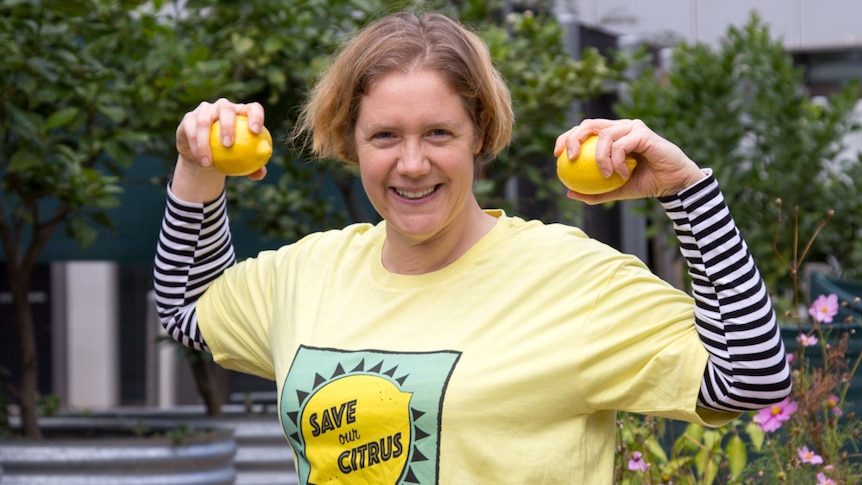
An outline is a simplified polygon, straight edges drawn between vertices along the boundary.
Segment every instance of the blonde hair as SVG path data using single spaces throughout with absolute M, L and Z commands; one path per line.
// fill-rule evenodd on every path
M 318 157 L 339 159 L 351 165 L 358 164 L 354 139 L 354 130 L 361 100 L 374 82 L 390 73 L 429 70 L 439 73 L 455 93 L 460 96 L 473 119 L 481 145 L 477 158 L 492 159 L 509 144 L 514 120 L 509 89 L 494 65 L 486 44 L 478 36 L 450 18 L 436 13 L 417 14 L 402 12 L 383 17 L 368 26 L 340 48 L 332 64 L 315 86 L 297 121 L 293 139 L 311 141 L 311 151 Z

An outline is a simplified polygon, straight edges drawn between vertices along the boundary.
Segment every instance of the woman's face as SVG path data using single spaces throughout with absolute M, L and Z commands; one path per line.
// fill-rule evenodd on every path
M 389 74 L 375 82 L 361 101 L 354 134 L 361 179 L 365 190 L 373 206 L 386 221 L 390 237 L 403 237 L 413 244 L 428 242 L 450 230 L 463 230 L 463 225 L 468 224 L 468 211 L 475 206 L 472 188 L 474 173 L 474 158 L 480 147 L 475 127 L 462 99 L 452 91 L 440 75 L 433 71 L 421 70 L 408 73 L 397 72 Z

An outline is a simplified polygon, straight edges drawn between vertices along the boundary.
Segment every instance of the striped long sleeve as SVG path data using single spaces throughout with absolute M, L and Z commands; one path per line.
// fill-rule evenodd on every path
M 700 406 L 725 411 L 744 411 L 760 408 L 779 401 L 790 394 L 791 378 L 771 301 L 753 260 L 731 217 L 714 177 L 710 175 L 679 195 L 660 199 L 677 233 L 682 253 L 688 263 L 695 303 L 695 325 L 709 356 L 700 391 Z M 169 192 L 155 260 L 154 277 L 158 312 L 163 326 L 174 339 L 191 348 L 209 350 L 196 325 L 195 302 L 211 282 L 236 261 L 230 237 L 225 195 L 208 204 L 191 204 L 180 201 Z
M 768 292 L 745 242 L 740 235 L 713 175 L 707 171 L 708 176 L 679 195 L 660 199 L 679 239 L 681 252 L 687 262 L 695 305 L 695 325 L 709 356 L 700 392 L 700 405 L 711 409 L 725 411 L 744 411 L 758 409 L 780 401 L 790 394 L 791 386 L 790 372 L 772 304 Z
M 199 350 L 210 351 L 198 329 L 195 306 L 197 300 L 215 278 L 236 262 L 228 222 L 225 192 L 214 201 L 204 204 L 190 204 L 177 199 L 168 189 L 167 205 L 160 232 L 154 264 L 154 287 L 158 314 L 163 327 L 172 338 L 186 346 Z

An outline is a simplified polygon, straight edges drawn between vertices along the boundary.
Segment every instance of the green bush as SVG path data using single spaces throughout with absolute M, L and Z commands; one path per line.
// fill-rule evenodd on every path
M 773 221 L 777 215 L 776 199 L 782 199 L 784 208 L 801 208 L 798 218 L 800 233 L 803 237 L 813 234 L 819 220 L 830 210 L 835 210 L 835 219 L 821 236 L 820 243 L 808 259 L 825 262 L 828 256 L 846 263 L 846 276 L 858 275 L 862 253 L 858 235 L 862 229 L 862 199 L 859 192 L 862 181 L 862 169 L 855 154 L 846 160 L 840 159 L 844 137 L 857 129 L 850 116 L 859 94 L 857 84 L 851 84 L 821 102 L 810 98 L 804 83 L 803 72 L 797 68 L 781 42 L 770 37 L 768 28 L 754 14 L 743 28 L 730 27 L 718 48 L 680 43 L 674 47 L 671 64 L 667 72 L 651 69 L 630 83 L 629 94 L 614 107 L 620 117 L 640 118 L 667 138 L 683 147 L 694 161 L 714 170 L 732 213 L 760 267 L 767 284 L 779 295 L 790 291 L 787 269 L 774 257 L 776 229 L 763 221 Z M 795 226 L 791 219 L 778 228 L 778 238 L 785 241 Z M 783 254 L 784 259 L 793 259 L 790 246 Z

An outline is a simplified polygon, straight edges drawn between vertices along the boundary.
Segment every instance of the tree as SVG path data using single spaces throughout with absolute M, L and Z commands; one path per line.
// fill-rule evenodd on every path
M 830 223 L 822 235 L 818 254 L 809 255 L 809 260 L 824 258 L 829 253 L 859 262 L 859 244 L 845 234 L 855 234 L 860 230 L 857 192 L 860 184 L 858 161 L 848 160 L 849 169 L 837 169 L 844 136 L 856 129 L 850 116 L 859 94 L 857 85 L 852 84 L 821 102 L 810 98 L 806 90 L 802 73 L 779 40 L 773 39 L 757 15 L 753 13 L 747 24 L 741 28 L 731 27 L 718 49 L 681 43 L 674 46 L 671 64 L 666 73 L 651 69 L 629 84 L 629 95 L 614 107 L 621 117 L 641 119 L 661 134 L 685 149 L 688 155 L 702 166 L 713 168 L 735 220 L 743 233 L 768 285 L 780 293 L 787 292 L 787 267 L 775 256 L 774 245 L 777 215 L 776 200 L 782 198 L 785 218 L 792 217 L 793 207 L 800 207 L 799 221 L 801 238 L 813 234 L 817 225 L 829 209 L 834 209 L 845 225 Z M 791 220 L 782 226 L 779 241 L 792 240 L 793 225 Z M 786 252 L 783 257 L 789 261 L 794 255 Z
M 11 393 L 20 406 L 23 434 L 34 438 L 41 435 L 36 421 L 37 357 L 32 316 L 27 297 L 32 272 L 42 250 L 61 227 L 83 247 L 93 242 L 97 226 L 111 226 L 106 210 L 117 205 L 122 181 L 122 169 L 131 163 L 136 153 L 148 146 L 155 148 L 169 139 L 163 128 L 168 117 L 175 127 L 176 108 L 170 109 L 175 101 L 161 97 L 162 89 L 171 89 L 171 78 L 162 76 L 171 67 L 171 32 L 161 27 L 154 16 L 140 11 L 131 14 L 141 1 L 86 0 L 81 2 L 4 0 L 0 4 L 0 41 L 5 46 L 0 61 L 0 188 L 0 236 L 13 303 L 20 361 L 20 381 Z

